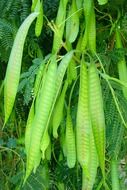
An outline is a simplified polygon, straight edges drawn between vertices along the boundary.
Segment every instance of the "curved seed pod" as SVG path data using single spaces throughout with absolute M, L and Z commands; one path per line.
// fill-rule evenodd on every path
M 91 17 L 91 12 L 92 4 L 93 0 L 84 0 L 84 5 L 85 19 L 85 31 L 83 35 L 82 40 L 81 49 L 82 51 L 85 50 L 88 44 L 88 39 L 89 29 L 89 25 Z
M 70 70 L 68 66 L 67 73 L 67 77 L 68 85 L 71 85 L 72 83 L 72 78 L 70 74 Z
M 61 25 L 62 21 L 63 22 L 66 15 L 66 8 L 68 1 L 69 0 L 61 0 L 59 4 L 59 6 L 56 19 L 56 25 Z M 65 13 L 63 13 L 64 11 L 65 9 Z
M 118 172 L 118 164 L 116 159 L 114 158 L 112 158 L 111 163 L 111 172 L 112 186 L 112 190 L 120 190 L 120 186 Z
M 51 107 L 50 112 L 48 116 L 48 118 L 45 125 L 45 130 L 47 130 L 49 125 L 50 120 L 54 107 L 57 98 L 62 84 L 63 79 L 69 63 L 72 58 L 73 54 L 73 51 L 71 51 L 67 53 L 64 57 L 60 63 L 58 67 L 56 76 L 55 90 L 55 94 L 53 102 Z M 31 169 L 33 164 L 32 163 L 28 170 L 26 176 L 25 180 L 24 179 L 24 183 L 25 181 L 29 175 L 30 174 L 32 169 Z M 54 80 L 55 78 L 55 77 L 53 78 Z
M 55 93 L 53 101 L 48 118 L 45 125 L 45 130 L 48 130 L 48 128 L 50 120 L 54 107 L 57 98 L 62 84 L 63 79 L 69 63 L 72 58 L 73 54 L 73 51 L 71 51 L 67 53 L 62 60 L 59 65 L 57 71 L 56 77 L 55 89 Z M 30 165 L 28 169 L 26 170 L 29 170 L 25 173 L 27 173 L 26 176 L 25 180 L 23 181 L 25 181 L 31 172 L 33 165 L 31 160 L 31 167 Z M 54 79 L 53 82 L 54 80 L 55 82 L 55 77 L 52 77 Z
M 100 81 L 97 70 L 96 65 L 93 63 L 91 63 L 89 67 L 89 99 L 90 109 L 90 113 L 92 124 L 93 131 L 96 147 L 99 160 L 99 164 L 101 168 L 104 179 L 105 177 L 105 122 L 103 104 L 102 93 L 101 88 Z
M 34 12 L 35 10 L 35 8 L 37 4 L 38 0 L 32 0 L 32 2 L 31 11 Z
M 72 80 L 76 80 L 77 76 L 77 72 L 76 65 L 75 61 L 72 59 L 69 65 L 69 70 L 70 76 Z
M 39 105 L 40 99 L 42 93 L 42 90 L 41 89 L 42 89 L 46 79 L 46 75 L 47 75 L 46 69 L 44 69 L 44 71 L 43 71 L 43 77 L 42 78 L 40 78 L 40 84 L 39 84 L 39 88 L 38 88 L 37 95 L 36 95 L 36 100 L 35 100 L 35 112 L 37 112 L 38 106 Z M 45 67 L 46 68 L 46 67 Z
M 45 130 L 46 125 L 49 115 L 52 105 L 54 99 L 55 91 L 55 85 L 57 72 L 57 68 L 56 55 L 51 57 L 51 62 L 48 67 L 48 69 L 43 86 L 42 87 L 40 95 L 40 103 L 38 104 L 38 108 L 33 121 L 32 126 L 33 127 L 31 137 L 31 141 L 28 153 L 27 160 L 26 174 L 24 183 L 32 171 L 33 167 L 36 171 L 35 164 L 36 160 L 39 153 L 40 153 L 40 149 L 41 139 Z M 37 165 L 36 166 L 37 168 Z
M 41 146 L 42 156 L 43 161 L 45 158 L 45 154 L 46 150 L 48 147 L 50 142 L 50 138 L 47 130 L 46 130 L 43 135 L 41 142 Z
M 76 63 L 74 59 L 72 58 L 69 64 L 67 71 L 67 79 L 69 84 L 73 83 L 72 82 L 72 80 L 76 80 L 77 76 L 77 74 Z M 66 43 L 68 51 L 74 50 L 73 49 L 72 44 L 70 42 L 66 41 Z
M 89 22 L 88 31 L 88 47 L 93 54 L 96 52 L 96 26 L 95 13 L 94 8 L 94 4 L 92 1 L 91 11 L 90 15 L 91 14 Z
M 123 55 L 123 57 L 118 63 L 118 71 L 120 80 L 126 83 L 127 83 L 127 67 L 125 58 Z M 121 42 L 121 37 L 119 29 L 116 29 L 116 48 L 123 48 L 122 41 Z M 123 93 L 126 99 L 127 99 L 127 88 L 126 87 L 122 87 Z
M 68 83 L 66 80 L 65 83 L 61 93 L 56 104 L 54 111 L 52 125 L 53 123 L 53 137 L 56 138 L 58 137 L 58 135 L 57 131 L 60 124 L 62 120 L 63 116 L 63 112 L 64 106 L 65 96 L 68 85 Z
M 38 98 L 40 98 L 41 90 L 42 87 L 44 83 L 46 75 L 46 68 L 45 64 L 47 61 L 51 61 L 49 60 L 51 55 L 49 53 L 42 62 L 40 66 L 35 80 L 34 89 L 34 96 L 36 97 L 35 106 L 35 113 L 36 111 L 37 110 L 40 99 Z
M 96 52 L 96 24 L 95 19 L 94 4 L 93 0 L 84 0 L 84 4 L 85 20 L 85 24 L 86 22 L 85 28 L 85 32 L 82 40 L 82 44 L 81 49 L 84 50 L 85 50 L 86 46 L 87 47 L 92 51 L 92 53 Z
M 82 48 L 82 45 L 83 41 L 82 43 L 83 39 L 83 32 L 81 32 L 77 42 L 76 47 L 77 53 L 75 53 L 77 58 L 80 59 L 81 53 L 78 52 L 80 52 Z
M 34 160 L 34 165 L 33 172 L 36 173 L 36 170 L 40 163 L 41 159 L 41 152 L 40 149 L 36 155 L 35 162 Z
M 34 98 L 29 112 L 29 113 L 26 126 L 25 137 L 25 142 L 26 154 L 28 154 L 29 145 L 30 145 L 31 136 L 31 132 L 32 128 L 31 128 L 33 120 L 35 113 L 34 115 L 35 110 L 34 106 L 35 100 Z M 46 59 L 44 60 L 43 60 L 39 68 L 36 78 L 34 86 L 34 97 L 35 99 L 37 95 L 39 90 L 40 84 L 42 78 L 45 65 L 45 63 Z
M 88 171 L 86 171 L 86 168 L 83 168 L 82 171 L 82 190 L 86 189 L 91 190 L 93 189 L 93 185 L 94 185 L 97 172 L 98 164 L 98 158 L 97 154 L 96 147 L 94 139 L 93 132 L 91 132 L 90 139 L 90 158 L 88 164 Z M 88 173 L 88 175 L 85 174 Z
M 76 123 L 76 137 L 77 153 L 77 157 L 79 164 L 80 162 L 81 167 L 86 169 L 86 173 L 87 173 L 90 156 L 90 148 L 91 150 L 90 141 L 90 135 L 92 131 L 89 109 L 88 88 L 88 78 L 87 67 L 85 63 L 82 58 L 80 70 L 80 83 L 79 92 L 78 105 Z
M 72 3 L 70 8 L 68 17 L 69 17 L 66 23 L 66 39 L 71 43 L 72 43 L 76 40 L 79 30 L 79 16 L 77 10 L 76 0 L 72 0 Z
M 103 5 L 109 2 L 107 1 L 109 0 L 98 0 L 99 5 Z
M 25 146 L 27 157 L 30 155 L 28 155 L 31 141 L 32 132 L 33 128 L 32 124 L 34 119 L 35 114 L 34 111 L 34 100 L 33 100 L 29 113 L 26 126 L 25 135 Z M 40 150 L 36 156 L 36 158 L 34 166 L 34 174 L 36 170 L 36 168 L 39 164 L 41 159 L 41 153 Z
M 65 126 L 62 122 L 60 130 L 60 144 L 62 152 L 61 153 L 63 152 L 64 157 L 67 157 L 67 149 L 66 144 L 65 131 Z M 62 157 L 62 159 L 63 159 L 63 158 Z
M 56 92 L 55 95 L 51 110 L 50 109 L 50 113 L 46 124 L 46 129 L 48 128 L 50 121 L 54 108 L 57 98 L 61 88 L 64 76 L 70 61 L 72 58 L 73 54 L 73 50 L 69 52 L 63 57 L 63 58 L 58 67 L 57 72 L 56 80 L 55 91 Z
M 67 77 L 68 85 L 71 85 L 73 79 L 74 81 L 77 77 L 77 73 L 76 64 L 74 60 L 72 59 L 74 58 L 72 58 L 69 64 L 67 71 Z M 73 49 L 72 45 L 68 40 L 67 38 L 66 43 L 66 44 L 68 51 L 71 51 Z
M 25 135 L 25 147 L 26 153 L 28 156 L 28 152 L 29 148 L 31 139 L 31 134 L 32 128 L 31 128 L 34 117 L 34 100 L 33 100 L 29 113 L 26 126 Z
M 62 60 L 58 67 L 57 81 L 55 82 L 57 82 L 56 87 L 56 88 L 60 90 L 60 88 L 62 84 L 63 78 L 65 74 L 67 68 L 72 58 L 73 54 L 74 51 L 72 50 L 66 54 Z M 59 94 L 59 91 L 58 92 Z M 58 94 L 57 95 L 58 97 Z
M 65 142 L 66 142 L 67 158 L 67 164 L 69 168 L 73 168 L 75 166 L 76 160 L 76 149 L 75 145 L 76 147 L 75 140 L 75 136 L 73 128 L 72 119 L 70 113 L 70 108 L 68 108 L 67 112 L 66 127 Z
M 52 52 L 54 53 L 58 52 L 61 47 L 62 43 L 62 41 L 64 30 L 65 23 L 66 13 L 66 8 L 68 0 L 61 0 L 59 6 L 57 15 L 55 25 L 56 23 L 56 29 L 54 34 L 53 45 Z
M 42 0 L 40 3 L 40 0 L 39 1 L 39 6 L 38 4 L 39 8 L 38 6 L 39 12 L 39 16 L 38 14 L 35 26 L 35 34 L 38 38 L 40 35 L 42 30 L 43 24 L 43 7 Z
M 20 75 L 21 66 L 23 50 L 25 39 L 27 35 L 28 31 L 29 28 L 34 19 L 38 16 L 38 13 L 34 12 L 36 13 L 31 13 L 25 20 L 20 27 L 16 35 L 13 46 L 11 52 L 7 68 L 4 85 L 4 104 L 5 116 L 5 120 L 4 124 L 6 124 L 7 120 L 8 120 L 13 108 L 14 103 L 18 87 Z
M 36 78 L 34 86 L 34 95 L 36 96 L 38 92 L 41 81 L 41 80 L 43 76 L 45 65 L 45 60 L 43 60 L 40 66 L 39 67 L 39 68 Z

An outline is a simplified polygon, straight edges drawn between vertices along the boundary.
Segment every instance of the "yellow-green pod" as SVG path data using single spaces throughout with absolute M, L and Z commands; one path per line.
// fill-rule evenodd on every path
M 121 59 L 120 61 L 119 59 L 118 65 L 118 69 L 119 77 L 121 81 L 127 83 L 127 67 L 125 57 L 124 55 Z M 120 30 L 117 28 L 116 31 L 116 48 L 121 49 L 119 48 L 123 48 L 123 46 L 121 38 Z M 126 87 L 122 87 L 123 93 L 126 99 L 127 99 L 127 88 Z
M 72 80 L 76 80 L 77 76 L 76 62 L 72 59 L 69 65 L 69 73 Z
M 99 160 L 99 164 L 101 168 L 103 176 L 104 178 L 105 176 L 105 121 L 103 104 L 102 91 L 99 77 L 97 69 L 95 64 L 93 63 L 91 63 L 89 67 L 89 87 L 89 99 L 90 113 L 92 124 L 93 131 L 96 147 Z
M 35 8 L 37 4 L 38 0 L 32 0 L 31 12 L 34 12 L 35 10 Z
M 118 166 L 118 162 L 116 158 L 112 158 L 111 161 L 111 172 L 112 186 L 112 190 L 120 190 L 121 189 L 120 186 L 119 175 Z
M 30 144 L 31 138 L 32 128 L 32 124 L 34 117 L 34 100 L 33 100 L 29 113 L 26 126 L 25 135 L 25 147 L 26 153 L 28 156 L 28 152 Z
M 76 160 L 76 151 L 75 136 L 75 132 L 74 134 L 72 119 L 70 113 L 70 109 L 69 107 L 67 111 L 66 126 L 65 140 L 66 146 L 67 162 L 67 164 L 69 168 L 73 168 L 75 166 Z
M 94 3 L 92 2 L 90 14 L 90 17 L 88 29 L 88 47 L 90 51 L 94 54 L 96 51 L 96 25 L 95 14 L 94 7 Z
M 56 83 L 57 69 L 56 55 L 54 55 L 51 57 L 51 61 L 48 67 L 48 68 L 44 82 L 44 83 L 42 86 L 40 96 L 40 100 L 39 104 L 37 104 L 38 107 L 36 111 L 34 119 L 32 123 L 32 129 L 31 140 L 28 153 L 27 160 L 26 174 L 24 182 L 25 181 L 31 173 L 34 167 L 35 171 L 37 167 L 37 160 L 39 153 L 40 155 L 40 150 L 41 140 L 44 133 L 47 122 L 52 105 L 54 98 L 56 90 L 55 87 Z
M 68 18 L 66 24 L 66 39 L 71 43 L 72 43 L 76 40 L 79 30 L 79 15 L 77 11 L 77 9 L 76 0 L 72 0 L 72 3 L 69 11 Z
M 55 53 L 59 51 L 62 45 L 62 42 L 64 30 L 66 15 L 66 8 L 68 0 L 61 0 L 59 4 L 58 12 L 57 15 L 55 25 L 56 29 L 54 34 L 53 43 L 52 52 Z
M 45 158 L 45 154 L 46 150 L 48 147 L 50 142 L 50 138 L 48 132 L 48 130 L 46 130 L 43 135 L 42 139 L 41 140 L 41 145 L 42 157 L 43 161 Z
M 90 49 L 89 50 L 93 53 L 97 52 L 96 51 L 96 23 L 95 18 L 94 5 L 94 1 L 92 0 L 84 0 L 84 5 L 85 21 L 85 31 L 83 36 L 82 41 L 81 49 L 82 51 L 86 49 L 86 47 Z
M 38 14 L 35 26 L 35 34 L 38 38 L 40 35 L 42 30 L 43 24 L 43 5 L 42 1 L 40 2 L 39 0 L 39 9 L 38 7 L 39 11 L 39 16 Z
M 65 83 L 61 93 L 59 97 L 57 103 L 56 101 L 56 105 L 54 109 L 53 118 L 52 122 L 54 123 L 52 123 L 53 127 L 53 137 L 56 138 L 58 137 L 58 128 L 62 120 L 63 116 L 63 112 L 64 106 L 65 96 L 68 85 L 68 83 L 66 80 Z
M 76 138 L 77 154 L 77 158 L 82 168 L 86 168 L 87 172 L 88 170 L 88 165 L 90 157 L 90 136 L 92 127 L 91 124 L 89 109 L 89 104 L 88 87 L 88 75 L 87 68 L 86 64 L 82 58 L 80 70 L 80 79 L 79 92 L 78 105 L 76 121 Z
M 67 157 L 67 150 L 66 143 L 65 132 L 64 127 L 65 127 L 62 123 L 61 125 L 60 138 L 60 144 L 64 157 Z M 62 158 L 63 160 L 63 157 Z
M 4 106 L 5 116 L 5 120 L 4 124 L 6 124 L 6 123 L 9 118 L 13 108 L 16 96 L 17 93 L 20 76 L 21 67 L 23 51 L 25 40 L 30 26 L 33 21 L 38 15 L 38 13 L 34 12 L 36 13 L 31 13 L 24 21 L 18 30 L 14 42 L 7 67 L 7 69 L 4 84 Z
M 98 161 L 98 157 L 96 147 L 94 138 L 93 133 L 94 132 L 91 132 L 90 137 L 90 155 L 88 165 L 88 170 L 87 172 L 85 167 L 83 168 L 82 169 L 82 190 L 87 189 L 85 190 L 89 189 L 87 190 L 92 190 L 95 183 L 96 175 L 97 175 Z M 89 173 L 88 174 L 88 175 L 85 174 Z

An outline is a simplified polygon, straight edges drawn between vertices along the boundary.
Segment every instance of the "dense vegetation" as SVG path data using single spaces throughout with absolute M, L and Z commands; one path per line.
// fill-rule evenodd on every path
M 38 0 L 2 0 L 0 3 L 0 115 L 0 190 L 27 190 L 31 189 L 36 190 L 45 190 L 49 189 L 68 190 L 114 190 L 127 190 L 127 99 L 127 52 L 126 48 L 127 42 L 127 7 L 126 0 Z

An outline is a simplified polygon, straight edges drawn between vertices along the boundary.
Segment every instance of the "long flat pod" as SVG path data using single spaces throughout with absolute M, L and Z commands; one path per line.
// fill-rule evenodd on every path
M 40 65 L 36 78 L 34 86 L 34 97 L 29 113 L 26 126 L 25 135 L 25 144 L 26 154 L 28 154 L 29 147 L 31 139 L 32 127 L 31 128 L 32 124 L 34 118 L 35 112 L 35 107 L 34 103 L 35 105 L 35 100 L 37 97 L 38 92 L 40 87 L 40 83 L 43 76 L 43 73 L 45 65 L 46 59 L 44 59 Z
M 91 122 L 89 107 L 89 91 L 88 86 L 88 75 L 86 63 L 82 60 L 81 64 L 80 73 L 80 85 L 79 92 L 78 109 L 77 113 L 76 130 L 77 153 L 78 162 L 79 162 L 82 168 L 82 190 L 83 190 L 87 189 L 92 190 L 96 175 L 97 171 L 98 163 L 98 159 L 93 132 Z
M 34 117 L 34 100 L 33 100 L 29 113 L 26 126 L 25 135 L 25 146 L 26 154 L 28 154 L 29 147 L 31 139 L 31 128 Z
M 38 0 L 32 0 L 32 2 L 31 11 L 34 12 L 35 10 L 35 8 L 37 4 Z
M 66 54 L 65 55 L 60 63 L 58 67 L 57 74 L 56 87 L 57 91 L 56 98 L 57 98 L 60 88 L 62 84 L 63 79 L 68 66 L 72 58 L 74 51 L 72 50 Z
M 55 105 L 56 101 L 58 97 L 59 92 L 62 85 L 63 79 L 68 66 L 70 61 L 71 60 L 73 55 L 73 51 L 71 51 L 67 53 L 63 58 L 58 67 L 56 77 L 55 90 L 55 94 L 51 109 L 50 108 L 50 112 L 46 123 L 45 129 L 45 133 L 48 129 L 48 127 L 50 122 L 51 116 L 53 112 Z M 66 89 L 68 85 L 67 84 L 66 82 L 64 92 L 65 94 L 66 90 Z
M 127 85 L 127 67 L 124 55 L 122 58 L 118 63 L 118 71 L 120 80 L 126 83 Z M 117 49 L 122 48 L 123 48 L 122 41 L 121 42 L 121 37 L 119 29 L 116 29 L 116 48 L 119 48 Z M 126 99 L 127 99 L 127 88 L 126 87 L 122 87 L 123 93 Z
M 88 47 L 93 54 L 96 52 L 96 21 L 94 7 L 94 2 L 92 2 L 90 14 L 91 14 L 89 22 L 88 31 Z
M 61 61 L 58 67 L 56 77 L 55 90 L 55 94 L 54 98 L 50 112 L 50 113 L 47 120 L 45 130 L 45 132 L 48 128 L 51 116 L 53 112 L 55 105 L 57 99 L 60 91 L 60 87 L 61 88 L 64 76 L 70 61 L 72 58 L 73 54 L 73 50 L 71 51 L 66 54 L 65 55 Z M 66 92 L 67 85 L 66 83 L 65 90 Z
M 69 64 L 67 72 L 67 78 L 69 85 L 71 84 L 73 80 L 76 80 L 77 76 L 77 74 L 76 63 L 74 59 L 72 57 L 72 59 Z M 69 42 L 67 41 L 69 40 L 66 41 L 67 49 L 71 51 L 73 48 L 71 43 Z
M 36 110 L 38 106 L 37 106 L 39 103 L 39 99 L 42 86 L 45 80 L 46 74 L 46 64 L 45 66 L 46 62 L 48 66 L 48 62 L 49 60 L 51 55 L 50 54 L 45 57 L 45 58 L 42 62 L 40 66 L 35 80 L 34 89 L 34 96 L 36 100 L 35 103 L 35 112 Z
M 75 166 L 76 160 L 76 149 L 75 138 L 75 134 L 73 129 L 73 125 L 70 111 L 70 107 L 68 107 L 67 111 L 66 126 L 66 130 L 65 139 L 67 154 L 67 164 L 69 168 L 73 168 Z
M 88 71 L 89 79 L 89 102 L 91 118 L 93 131 L 95 142 L 97 150 L 99 160 L 99 164 L 101 168 L 103 176 L 104 178 L 105 176 L 105 122 L 103 104 L 102 93 L 101 88 L 100 81 L 97 70 L 96 65 L 93 63 L 91 63 L 89 67 L 89 73 Z
M 54 109 L 55 104 L 57 100 L 60 90 L 60 89 L 62 85 L 64 76 L 70 61 L 72 58 L 74 50 L 73 52 L 73 50 L 71 51 L 66 54 L 65 55 L 61 61 L 58 67 L 57 72 L 56 78 L 55 91 L 55 95 L 51 110 L 50 109 L 50 113 L 46 126 L 47 124 L 47 128 L 48 127 L 50 119 L 51 116 Z M 67 87 L 67 83 L 65 89 L 65 91 Z
M 43 132 L 46 130 L 47 130 L 52 112 L 57 98 L 62 84 L 63 79 L 69 63 L 72 58 L 73 54 L 73 51 L 70 51 L 65 55 L 59 65 L 57 70 L 54 68 L 56 68 L 54 64 L 50 64 L 51 69 L 48 69 L 47 75 L 45 81 L 44 88 L 43 86 L 42 92 L 40 98 L 40 103 L 37 110 L 39 110 L 38 111 L 35 118 L 34 117 L 33 126 L 34 130 L 32 132 L 33 136 L 31 136 L 31 142 L 29 151 L 29 155 L 27 159 L 27 163 L 26 174 L 24 181 L 24 183 L 32 171 L 35 165 L 36 157 L 39 153 L 40 152 L 41 138 L 43 136 Z M 55 61 L 53 58 L 52 62 L 54 62 Z M 42 120 L 43 120 L 43 124 L 42 125 Z M 55 93 L 55 95 L 52 94 Z M 54 89 L 55 87 L 55 91 Z M 49 100 L 50 98 L 50 102 Z M 43 111 L 43 115 L 42 113 Z
M 35 27 L 35 34 L 38 38 L 40 35 L 42 30 L 43 24 L 43 1 L 38 0 L 38 4 L 37 7 L 38 5 L 37 9 L 39 12 L 39 16 L 38 14 L 36 22 Z
M 72 0 L 72 2 L 69 12 L 68 17 L 69 17 L 66 23 L 66 39 L 71 43 L 72 43 L 76 40 L 79 30 L 79 16 L 77 10 L 76 0 Z
M 89 25 L 91 17 L 91 12 L 92 4 L 93 0 L 84 0 L 83 3 L 84 3 L 84 7 L 85 21 L 85 29 L 82 39 L 81 49 L 82 51 L 85 50 L 86 46 L 87 48 L 88 43 L 88 39 L 89 29 Z
M 38 15 L 38 13 L 34 12 L 36 13 L 31 13 L 25 20 L 20 27 L 16 35 L 13 46 L 11 52 L 7 68 L 4 85 L 4 104 L 5 118 L 5 122 L 3 123 L 6 123 L 9 118 L 10 115 L 12 111 L 16 95 L 18 87 L 20 75 L 21 66 L 23 51 L 24 44 L 26 36 L 27 36 L 28 30 L 30 26 L 33 21 Z
M 53 53 L 54 53 L 58 52 L 61 46 L 62 42 L 63 35 L 64 31 L 65 22 L 66 14 L 66 8 L 68 1 L 69 0 L 60 0 L 58 11 L 55 24 L 56 24 L 56 30 L 54 34 L 53 44 L 53 48 L 52 49 Z
M 91 132 L 90 137 L 91 146 L 90 147 L 90 158 L 88 164 L 89 176 L 86 175 L 86 172 L 84 168 L 83 167 L 82 180 L 82 190 L 91 190 L 93 189 L 93 185 L 94 185 L 97 172 L 98 164 L 98 157 L 96 147 L 94 138 L 93 133 L 94 132 Z
M 112 190 L 120 190 L 120 185 L 118 171 L 118 160 L 116 158 L 112 158 L 111 161 L 111 174 L 112 186 Z
M 42 159 L 45 159 L 45 154 L 46 150 L 48 147 L 50 143 L 50 137 L 48 131 L 49 130 L 45 130 L 45 131 L 42 137 L 41 142 L 41 149 L 42 155 Z
M 92 53 L 96 51 L 96 25 L 95 18 L 94 5 L 94 1 L 92 0 L 84 0 L 84 5 L 85 21 L 85 29 L 84 36 L 83 36 L 81 49 L 84 50 L 86 47 L 90 49 L 91 52 L 92 50 Z
M 40 86 L 41 81 L 43 77 L 45 65 L 46 59 L 44 59 L 40 65 L 38 71 L 37 75 L 36 76 L 34 87 L 34 96 L 37 96 Z
M 53 137 L 56 138 L 58 137 L 58 128 L 63 118 L 63 114 L 64 106 L 66 91 L 68 86 L 68 82 L 66 80 L 65 83 L 61 93 L 56 103 L 53 116 L 53 124 L 52 122 L 53 126 Z
M 88 171 L 88 165 L 90 157 L 90 134 L 92 130 L 92 128 L 90 118 L 89 108 L 88 89 L 88 76 L 86 63 L 82 60 L 81 62 L 80 75 L 80 83 L 79 92 L 78 105 L 76 123 L 76 138 L 77 154 L 77 158 L 82 168 L 85 168 L 85 171 Z
M 29 176 L 33 169 L 33 167 L 36 171 L 37 164 L 36 166 L 36 161 L 38 156 L 40 152 L 41 139 L 45 130 L 46 125 L 52 105 L 55 93 L 55 86 L 57 71 L 57 64 L 55 56 L 54 55 L 51 59 L 51 63 L 49 64 L 48 69 L 43 86 L 42 87 L 40 95 L 40 101 L 38 105 L 37 111 L 36 111 L 32 126 L 33 127 L 31 136 L 31 140 L 29 149 L 28 153 L 27 162 L 26 175 L 25 180 L 26 180 L 28 176 Z

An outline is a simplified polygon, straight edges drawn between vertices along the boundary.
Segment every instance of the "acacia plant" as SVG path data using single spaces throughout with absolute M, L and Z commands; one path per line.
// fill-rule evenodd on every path
M 126 152 L 127 92 L 127 67 L 126 63 L 127 15 L 127 9 L 125 1 L 99 0 L 62 0 L 58 1 L 32 0 L 32 2 L 25 0 L 19 3 L 13 0 L 7 0 L 8 8 L 2 13 L 5 18 L 0 18 L 0 40 L 3 44 L 7 42 L 4 33 L 4 29 L 11 37 L 6 37 L 11 39 L 4 58 L 2 59 L 3 50 L 1 50 L 0 59 L 1 64 L 6 64 L 0 68 L 4 70 L 5 76 L 0 77 L 0 98 L 5 100 L 0 105 L 1 141 L 0 145 L 1 153 L 1 170 L 4 175 L 4 182 L 1 186 L 2 189 L 40 189 L 55 189 L 62 190 L 67 189 L 74 190 L 97 190 L 101 189 L 112 190 L 126 189 Z M 28 13 L 23 17 L 15 18 L 13 22 L 6 19 L 8 9 L 11 16 L 11 8 L 16 10 L 27 5 L 24 13 Z M 8 169 L 4 169 L 6 163 L 10 162 L 14 163 L 15 171 L 8 172 Z M 16 139 L 16 145 L 14 145 L 14 139 Z M 55 8 L 52 10 L 53 2 Z M 52 12 L 47 12 L 49 8 Z

